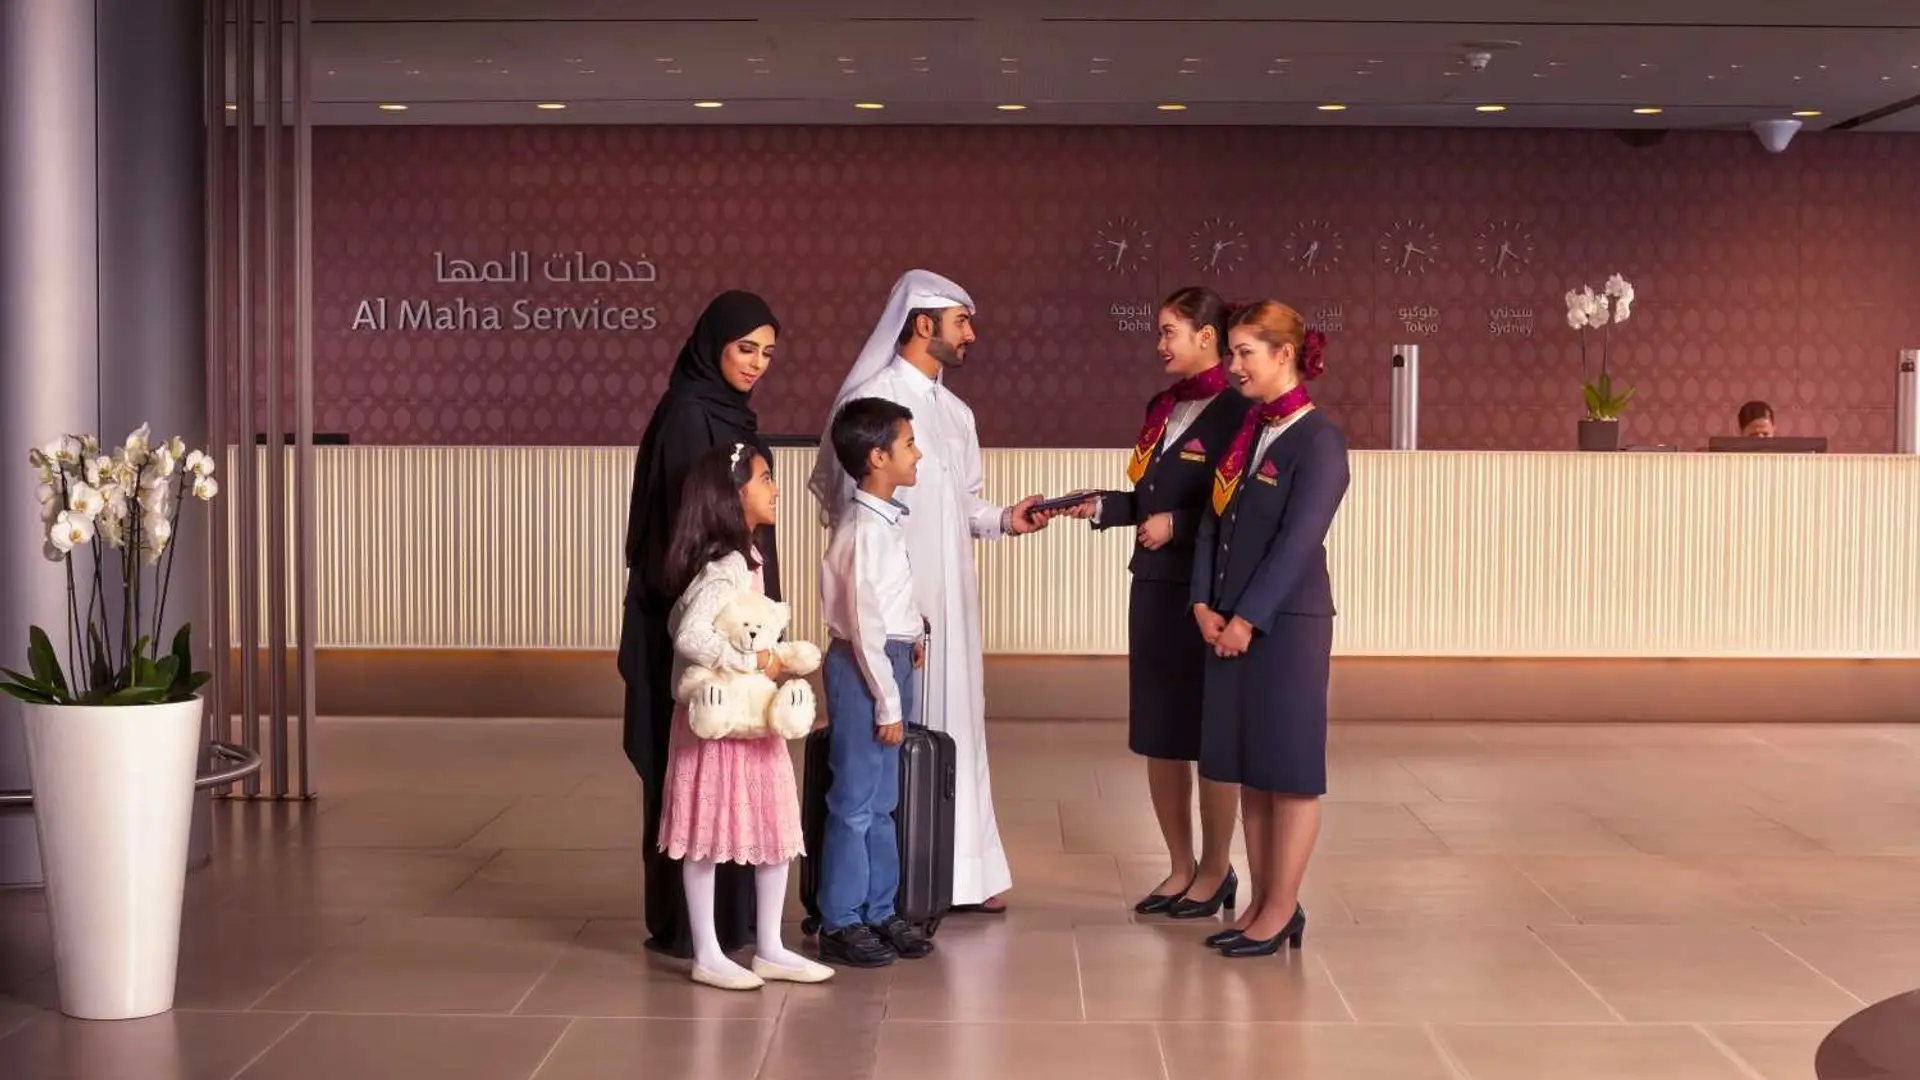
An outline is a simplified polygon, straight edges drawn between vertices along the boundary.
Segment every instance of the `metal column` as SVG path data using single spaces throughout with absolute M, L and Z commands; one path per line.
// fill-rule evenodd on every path
M 1896 377 L 1896 454 L 1920 454 L 1920 349 L 1909 349 L 1900 351 Z
M 1418 450 L 1419 372 L 1420 345 L 1415 344 L 1394 345 L 1391 360 L 1390 385 L 1390 448 L 1396 450 Z

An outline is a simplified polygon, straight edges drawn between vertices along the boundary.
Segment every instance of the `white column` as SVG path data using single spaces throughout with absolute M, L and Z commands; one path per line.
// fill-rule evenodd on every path
M 43 559 L 33 472 L 26 463 L 26 449 L 64 433 L 94 432 L 109 440 L 147 419 L 158 432 L 197 441 L 205 432 L 205 300 L 202 19 L 199 0 L 0 0 L 0 666 L 23 664 L 28 626 L 43 625 L 59 640 L 66 616 L 64 577 Z M 0 809 L 0 884 L 35 883 L 40 876 L 30 811 Z M 0 790 L 29 787 L 18 705 L 0 696 Z M 180 614 L 204 626 L 203 529 L 182 537 L 191 553 L 176 562 L 173 595 L 187 599 Z

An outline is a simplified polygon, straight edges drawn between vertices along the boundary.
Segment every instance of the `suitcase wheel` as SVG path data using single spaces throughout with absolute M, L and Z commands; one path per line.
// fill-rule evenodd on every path
M 819 919 L 811 916 L 804 917 L 800 925 L 803 935 L 807 937 L 812 937 L 816 935 L 819 930 L 821 925 Z
M 925 935 L 930 938 L 934 937 L 937 933 L 941 922 L 941 918 L 935 918 L 928 921 L 924 928 Z

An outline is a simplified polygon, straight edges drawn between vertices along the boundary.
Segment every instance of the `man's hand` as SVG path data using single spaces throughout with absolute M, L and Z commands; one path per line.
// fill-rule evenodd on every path
M 786 670 L 777 653 L 767 650 L 756 654 L 760 672 L 773 681 L 778 682 Z
M 1253 634 L 1253 629 L 1250 623 L 1237 616 L 1228 623 L 1213 643 L 1217 655 L 1222 658 L 1233 658 L 1243 655 L 1250 646 Z
M 1011 532 L 1015 535 L 1027 535 L 1045 528 L 1052 515 L 1037 513 L 1032 508 L 1044 498 L 1040 495 L 1030 495 L 1010 508 L 1009 519 Z
M 924 640 L 917 640 L 912 646 L 912 666 L 915 670 L 924 668 L 926 660 L 926 646 Z
M 1151 516 L 1138 527 L 1138 539 L 1141 546 L 1151 551 L 1157 551 L 1168 545 L 1173 540 L 1173 519 L 1170 513 L 1162 512 Z
M 875 730 L 875 738 L 880 745 L 888 747 L 897 747 L 903 744 L 904 736 L 904 724 L 899 722 L 877 726 Z
M 1195 605 L 1194 614 L 1204 640 L 1209 646 L 1213 646 L 1226 628 L 1226 620 L 1205 604 Z

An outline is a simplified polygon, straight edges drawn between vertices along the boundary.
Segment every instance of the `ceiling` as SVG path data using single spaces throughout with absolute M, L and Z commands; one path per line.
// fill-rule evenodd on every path
M 845 0 L 650 0 L 636 19 L 632 0 L 543 0 L 536 18 L 525 0 L 313 0 L 313 117 L 322 124 L 729 123 L 1251 124 L 1714 129 L 1815 109 L 1807 128 L 1920 131 L 1920 66 L 1920 4 L 1912 0 L 1620 0 L 1576 4 L 1547 0 L 1226 0 L 1178 5 L 1166 0 L 984 0 L 906 5 Z M 1477 73 L 1465 58 L 1471 42 L 1505 43 Z

